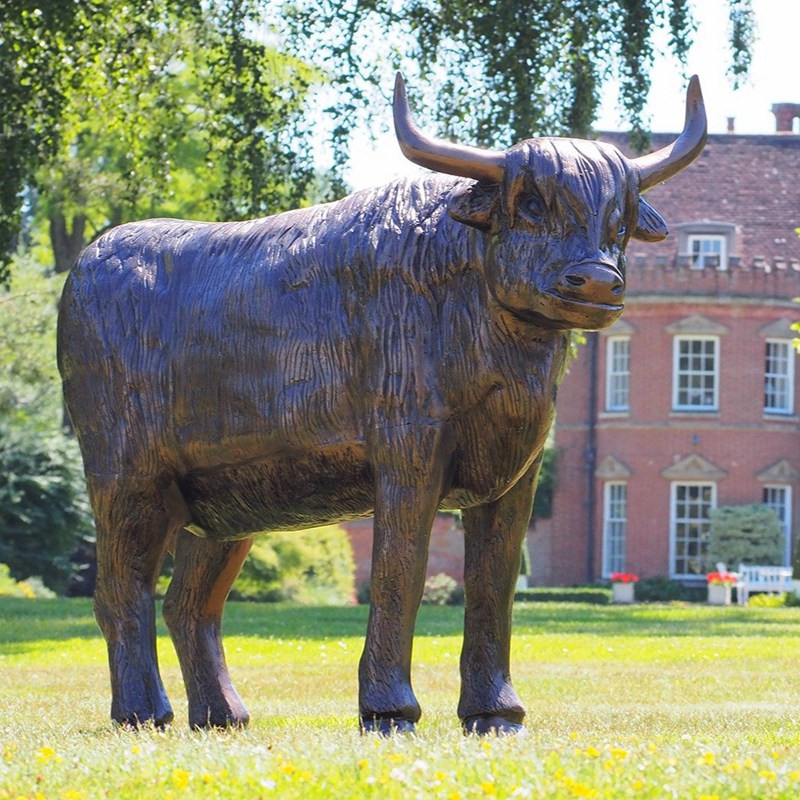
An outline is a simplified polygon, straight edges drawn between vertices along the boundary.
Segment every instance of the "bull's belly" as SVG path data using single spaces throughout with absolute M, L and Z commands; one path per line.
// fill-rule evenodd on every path
M 370 467 L 362 454 L 348 448 L 304 458 L 286 458 L 190 472 L 177 481 L 192 519 L 186 527 L 197 535 L 218 540 L 244 539 L 258 533 L 279 530 L 295 530 L 371 516 L 374 503 L 374 482 Z
M 190 520 L 186 527 L 196 535 L 217 540 L 233 540 L 275 530 L 295 530 L 372 516 L 375 504 L 375 482 L 373 470 L 361 447 L 332 448 L 306 457 L 284 457 L 211 469 L 193 470 L 176 480 L 189 510 Z M 497 500 L 521 477 L 531 460 L 520 458 L 515 470 L 493 468 L 485 463 L 469 468 L 469 461 L 460 463 L 454 472 L 453 481 L 439 500 L 440 509 L 466 508 Z

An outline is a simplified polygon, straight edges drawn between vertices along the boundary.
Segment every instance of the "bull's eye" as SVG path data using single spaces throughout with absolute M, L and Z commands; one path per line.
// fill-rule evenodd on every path
M 532 194 L 527 200 L 524 207 L 524 215 L 532 222 L 536 224 L 541 223 L 544 219 L 546 215 L 546 208 L 542 199 L 536 194 Z
M 627 234 L 627 229 L 621 212 L 617 209 L 611 213 L 608 223 L 609 225 L 609 233 L 611 241 L 616 244 L 620 244 L 624 241 Z

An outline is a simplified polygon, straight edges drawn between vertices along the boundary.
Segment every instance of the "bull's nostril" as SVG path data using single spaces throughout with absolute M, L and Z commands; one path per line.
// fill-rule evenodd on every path
M 568 274 L 566 277 L 566 283 L 575 288 L 583 286 L 586 282 L 586 278 L 582 276 L 573 274 Z
M 614 286 L 611 291 L 612 295 L 618 296 L 622 294 L 624 290 L 624 284 L 620 283 Z

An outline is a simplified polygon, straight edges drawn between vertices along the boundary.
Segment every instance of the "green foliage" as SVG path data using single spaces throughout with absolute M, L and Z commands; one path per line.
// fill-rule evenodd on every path
M 338 526 L 326 526 L 302 531 L 273 532 L 257 539 L 231 593 L 232 599 L 273 602 L 288 601 L 304 604 L 334 605 L 352 603 L 355 596 L 354 577 L 355 569 L 351 545 L 346 531 Z
M 8 564 L 14 577 L 20 579 L 39 575 L 52 590 L 63 591 L 70 573 L 69 555 L 81 540 L 93 534 L 77 444 L 58 433 L 44 433 L 30 426 L 11 426 L 0 423 L 0 562 Z
M 763 608 L 778 608 L 793 604 L 789 599 L 791 596 L 787 593 L 759 593 L 750 596 L 748 599 L 748 606 Z
M 422 603 L 428 605 L 446 605 L 453 604 L 453 599 L 456 594 L 458 587 L 457 581 L 452 577 L 445 573 L 439 573 L 428 578 L 425 582 L 422 599 Z
M 555 483 L 557 479 L 557 450 L 553 447 L 548 447 L 543 451 L 542 465 L 534 501 L 532 519 L 550 519 L 552 512 L 552 500 Z
M 612 593 L 609 589 L 584 587 L 568 588 L 549 588 L 537 587 L 517 590 L 514 597 L 515 602 L 571 602 L 586 603 L 596 605 L 607 605 L 611 603 Z
M 58 298 L 64 278 L 47 276 L 42 268 L 29 258 L 21 258 L 16 261 L 13 281 L 7 290 L 0 288 L 0 404 L 0 419 L 10 423 L 21 423 L 54 430 L 61 426 L 61 391 L 55 356 L 55 336 Z
M 707 598 L 707 591 L 705 585 L 701 587 L 688 587 L 677 581 L 661 576 L 640 579 L 636 586 L 636 599 L 641 602 L 670 602 L 674 601 L 693 602 L 704 602 Z
M 258 0 L 223 0 L 208 5 L 195 0 L 143 0 L 134 4 L 115 0 L 51 0 L 45 4 L 27 0 L 9 0 L 0 5 L 0 225 L 0 285 L 7 277 L 8 259 L 19 231 L 23 189 L 34 186 L 63 237 L 85 235 L 173 200 L 181 184 L 173 180 L 188 143 L 202 159 L 194 186 L 206 201 L 210 197 L 217 212 L 228 217 L 255 216 L 297 204 L 313 175 L 304 106 L 307 89 L 320 76 L 305 65 L 277 54 L 265 29 L 258 27 L 267 4 Z
M 710 563 L 724 562 L 730 569 L 735 569 L 739 563 L 775 565 L 783 563 L 783 531 L 779 520 L 773 509 L 761 504 L 751 504 L 738 506 L 721 507 L 711 511 L 708 557 Z
M 8 565 L 0 563 L 0 597 L 14 597 L 18 598 L 27 597 L 32 596 L 26 592 L 23 584 L 15 580 L 11 575 Z
M 10 290 L 0 290 L 0 419 L 0 562 L 7 564 L 16 580 L 39 575 L 48 586 L 59 591 L 64 590 L 70 570 L 69 555 L 80 540 L 92 537 L 92 528 L 78 448 L 75 442 L 66 438 L 61 431 L 62 410 L 60 384 L 55 363 L 55 330 L 57 299 L 63 278 L 48 277 L 31 259 L 19 259 Z
M 521 4 L 515 0 L 414 0 L 404 3 L 382 0 L 353 4 L 339 0 L 294 0 L 287 16 L 288 36 L 302 57 L 328 66 L 337 87 L 349 94 L 336 108 L 339 138 L 343 141 L 358 122 L 358 108 L 372 102 L 379 81 L 384 83 L 388 65 L 377 63 L 372 42 L 376 37 L 394 46 L 385 58 L 411 75 L 410 87 L 419 89 L 421 81 L 431 82 L 425 108 L 435 104 L 437 119 L 445 133 L 484 145 L 505 146 L 534 135 L 588 135 L 599 106 L 602 86 L 613 80 L 619 81 L 619 99 L 639 146 L 646 143 L 643 109 L 648 97 L 657 31 L 665 28 L 669 34 L 668 46 L 680 65 L 684 64 L 695 27 L 689 0 L 619 0 L 609 3 L 569 0 Z M 727 0 L 731 18 L 730 43 L 733 79 L 735 83 L 746 73 L 752 41 L 753 15 L 749 0 Z

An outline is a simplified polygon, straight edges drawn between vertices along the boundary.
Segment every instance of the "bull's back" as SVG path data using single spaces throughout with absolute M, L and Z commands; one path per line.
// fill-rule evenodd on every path
M 345 308 L 347 292 L 331 273 L 324 281 L 301 274 L 281 236 L 303 221 L 289 214 L 276 234 L 269 220 L 220 224 L 156 220 L 119 227 L 86 249 L 65 285 L 59 327 L 59 358 L 67 403 L 82 445 L 87 471 L 99 474 L 185 472 L 266 458 L 278 458 L 294 450 L 306 451 L 360 439 L 352 406 L 356 331 L 352 311 Z

